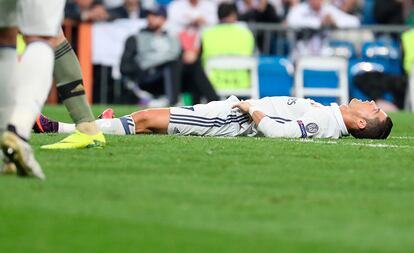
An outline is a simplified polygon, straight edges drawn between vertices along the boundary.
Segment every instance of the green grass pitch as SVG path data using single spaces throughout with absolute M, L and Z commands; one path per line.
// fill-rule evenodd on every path
M 44 151 L 39 149 L 40 145 L 58 141 L 64 135 L 33 135 L 31 142 L 48 178 L 45 182 L 8 176 L 0 176 L 0 253 L 25 252 L 29 253 L 118 252 L 166 253 L 261 252 L 324 252 L 329 253 L 414 252 L 414 115 L 406 113 L 392 114 L 395 127 L 390 139 L 383 141 L 356 140 L 352 138 L 337 140 L 301 140 L 253 138 L 207 138 L 145 135 L 137 136 L 108 136 L 108 146 L 102 150 L 58 151 Z M 45 107 L 45 113 L 60 120 L 69 120 L 64 107 Z M 115 107 L 118 115 L 128 114 L 135 107 Z M 98 106 L 94 108 L 96 115 L 104 108 Z

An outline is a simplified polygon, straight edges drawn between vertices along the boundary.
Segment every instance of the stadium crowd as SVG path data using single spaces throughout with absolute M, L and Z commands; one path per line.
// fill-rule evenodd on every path
M 203 70 L 207 59 L 212 56 L 233 54 L 245 56 L 278 54 L 273 47 L 270 51 L 263 48 L 264 33 L 260 31 L 251 32 L 246 24 L 255 23 L 275 24 L 300 31 L 296 35 L 295 45 L 289 45 L 284 35 L 272 34 L 271 42 L 283 40 L 285 53 L 293 63 L 302 55 L 325 55 L 332 47 L 327 41 L 343 41 L 344 36 L 352 46 L 345 56 L 351 59 L 354 49 L 361 56 L 362 45 L 357 43 L 362 36 L 370 40 L 386 40 L 400 50 L 405 41 L 401 41 L 401 34 L 386 34 L 351 30 L 344 34 L 335 33 L 334 28 L 348 28 L 355 29 L 365 24 L 392 25 L 414 25 L 414 0 L 189 0 L 69 0 L 65 9 L 65 17 L 72 22 L 113 22 L 117 20 L 146 20 L 143 28 L 126 39 L 120 63 L 120 71 L 125 81 L 139 85 L 125 85 L 128 89 L 122 91 L 122 101 L 109 100 L 105 102 L 116 102 L 135 103 L 139 95 L 141 103 L 156 102 L 154 106 L 178 104 L 180 93 L 185 92 L 191 95 L 192 103 L 215 100 L 218 96 L 214 90 L 223 86 L 223 79 L 237 81 L 240 87 L 244 86 L 248 78 L 239 73 L 222 77 L 218 72 L 208 78 Z M 356 84 L 368 99 L 381 99 L 385 93 L 390 93 L 395 106 L 388 109 L 403 108 L 406 85 L 407 67 L 404 72 L 402 54 L 411 57 L 411 53 L 399 53 L 394 62 L 399 66 L 399 70 L 389 73 L 367 73 L 355 79 Z M 95 82 L 99 82 L 103 75 L 97 67 Z M 154 100 L 153 96 L 163 95 L 163 100 Z
M 325 8 L 335 8 L 343 12 L 354 16 L 362 22 L 365 15 L 371 15 L 375 17 L 375 23 L 380 24 L 414 24 L 414 12 L 413 8 L 414 2 L 410 0 L 297 0 L 157 0 L 69 0 L 66 7 L 65 12 L 66 18 L 79 21 L 90 21 L 95 22 L 112 20 L 126 18 L 132 19 L 145 18 L 146 14 L 146 10 L 155 4 L 159 4 L 167 7 L 167 13 L 169 17 L 169 21 L 179 28 L 192 23 L 194 25 L 212 25 L 218 22 L 216 11 L 219 4 L 223 2 L 232 3 L 236 5 L 239 16 L 239 20 L 249 22 L 259 22 L 282 23 L 287 21 L 287 17 L 298 10 L 303 9 L 307 1 L 313 8 L 320 4 L 325 4 Z M 333 20 L 329 20 L 331 15 L 325 15 L 320 17 L 325 21 L 321 22 L 326 25 L 331 25 Z M 303 11 L 299 14 L 304 15 L 302 20 L 307 20 L 311 16 L 307 16 Z M 364 13 L 366 9 L 370 9 L 371 13 Z

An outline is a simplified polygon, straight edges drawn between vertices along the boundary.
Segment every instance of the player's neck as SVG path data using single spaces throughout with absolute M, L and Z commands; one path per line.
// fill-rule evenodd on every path
M 355 128 L 355 122 L 354 117 L 355 117 L 349 109 L 350 108 L 346 105 L 341 105 L 339 108 L 343 118 L 345 125 L 348 130 L 351 129 Z

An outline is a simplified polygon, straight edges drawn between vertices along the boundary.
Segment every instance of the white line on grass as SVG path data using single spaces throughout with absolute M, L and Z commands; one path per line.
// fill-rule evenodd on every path
M 414 148 L 413 146 L 404 145 L 386 144 L 363 143 L 351 142 L 328 141 L 324 141 L 309 139 L 285 139 L 292 142 L 304 142 L 311 143 L 320 144 L 337 145 L 335 144 L 354 146 L 358 146 L 374 148 Z
M 414 140 L 414 136 L 392 136 L 388 138 L 393 139 L 397 139 L 410 140 Z

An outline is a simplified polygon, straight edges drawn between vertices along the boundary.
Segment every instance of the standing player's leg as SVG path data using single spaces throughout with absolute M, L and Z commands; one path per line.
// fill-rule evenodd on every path
M 45 177 L 39 165 L 35 159 L 31 148 L 27 141 L 30 136 L 32 127 L 37 116 L 40 112 L 49 92 L 52 80 L 52 74 L 54 63 L 54 59 L 53 38 L 58 35 L 59 29 L 63 16 L 64 0 L 57 0 L 46 3 L 41 0 L 21 0 L 17 2 L 17 23 L 24 36 L 27 43 L 26 49 L 18 66 L 16 75 L 17 77 L 15 84 L 16 88 L 16 102 L 9 123 L 7 131 L 3 134 L 3 139 L 1 144 L 3 151 L 8 158 L 15 163 L 20 175 L 32 175 L 41 178 Z
M 16 40 L 17 28 L 10 28 L 0 27 L 0 90 L 1 88 L 0 97 L 0 134 L 2 134 L 5 130 L 10 117 L 13 106 L 14 92 L 14 87 L 12 79 L 13 79 L 17 64 L 16 44 Z
M 14 89 L 13 80 L 17 65 L 16 44 L 17 25 L 16 16 L 16 4 L 9 0 L 0 0 L 0 91 L 0 142 L 3 142 L 2 137 L 10 118 L 13 107 L 14 100 Z M 14 163 L 10 162 L 3 154 L 0 150 L 0 158 L 4 163 L 0 165 L 0 173 L 14 173 L 16 170 Z
M 72 149 L 79 148 L 102 147 L 105 145 L 106 141 L 102 133 L 97 127 L 91 110 L 86 99 L 81 70 L 80 65 L 75 53 L 61 31 L 56 41 L 57 47 L 55 53 L 55 64 L 53 73 L 57 86 L 59 96 L 69 112 L 72 119 L 76 125 L 77 131 L 71 136 L 55 144 L 41 146 L 45 149 Z
M 58 91 L 59 96 L 77 127 L 80 131 L 90 135 L 95 135 L 99 133 L 99 131 L 96 125 L 95 120 L 90 107 L 87 101 L 83 84 L 83 79 L 80 64 L 74 51 L 69 43 L 66 39 L 62 31 L 61 31 L 57 40 L 57 45 L 55 53 L 55 64 L 53 74 Z

